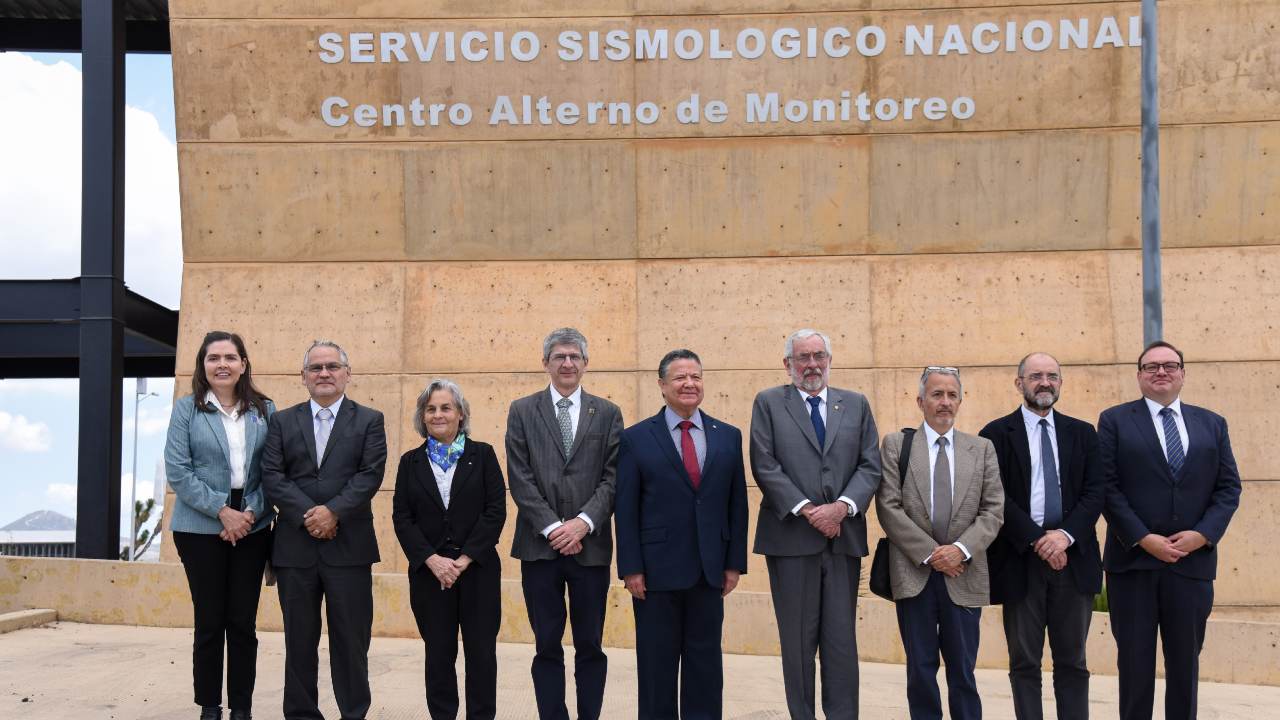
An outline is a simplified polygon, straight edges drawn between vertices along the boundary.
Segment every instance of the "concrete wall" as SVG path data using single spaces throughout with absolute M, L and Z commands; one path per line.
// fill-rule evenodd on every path
M 895 50 L 867 60 L 558 63 L 549 51 L 529 64 L 323 64 L 316 59 L 320 32 L 533 29 L 550 38 L 560 29 L 883 25 L 894 43 L 907 24 L 997 22 L 1138 15 L 1139 3 L 973 0 L 958 10 L 952 0 L 823 0 L 796 16 L 777 0 L 428 1 L 268 3 L 245 0 L 172 0 L 171 14 L 185 261 L 178 388 L 186 387 L 199 339 L 210 328 L 234 329 L 246 336 L 259 384 L 283 406 L 303 399 L 298 356 L 314 337 L 336 339 L 353 357 L 351 396 L 388 414 L 389 472 L 375 506 L 385 573 L 405 572 L 389 519 L 396 456 L 420 443 L 407 416 L 416 393 L 436 374 L 456 377 L 472 401 L 475 436 L 500 448 L 508 402 L 543 386 L 539 341 L 553 326 L 576 325 L 592 342 L 588 388 L 619 403 L 629 424 L 659 408 L 653 368 L 665 350 L 686 345 L 702 354 L 707 372 L 706 410 L 746 429 L 751 399 L 760 388 L 786 381 L 780 361 L 784 336 L 802 325 L 824 329 L 836 342 L 832 383 L 867 393 L 882 432 L 920 421 L 912 399 L 921 365 L 962 365 L 967 391 L 959 428 L 972 431 L 1016 406 L 1012 365 L 1030 349 L 1050 350 L 1066 365 L 1062 411 L 1085 418 L 1137 394 L 1133 364 L 1141 345 L 1138 47 L 910 58 Z M 1280 364 L 1280 202 L 1280 4 L 1259 0 L 1160 3 L 1161 133 L 1166 337 L 1185 349 L 1190 363 L 1184 397 L 1227 416 L 1245 485 L 1242 505 L 1223 546 L 1216 601 L 1219 608 L 1280 609 L 1280 579 L 1254 570 L 1269 565 L 1260 539 L 1280 508 L 1280 462 L 1269 448 L 1268 414 Z M 969 94 L 979 109 L 968 121 L 748 125 L 741 123 L 607 127 L 328 128 L 319 118 L 319 102 L 329 94 L 375 104 L 444 97 L 486 107 L 485 97 L 531 90 L 578 102 L 599 96 L 658 100 L 667 110 L 692 88 L 730 98 L 754 88 L 779 88 L 800 97 L 829 95 L 851 86 L 888 96 Z M 767 576 L 755 556 L 725 625 L 730 633 L 768 621 Z M 521 617 L 519 593 L 509 593 L 508 618 Z
M 36 558 L 0 558 L 0 597 L 8 611 L 36 608 L 57 610 L 57 619 L 76 622 L 189 628 L 192 618 L 190 598 L 182 568 L 176 564 Z M 1216 615 L 1212 616 L 1201 656 L 1201 677 L 1207 681 L 1247 684 L 1280 685 L 1280 624 Z M 727 600 L 723 648 L 732 654 L 778 655 L 778 639 L 768 590 L 735 592 Z M 905 662 L 892 603 L 871 596 L 858 602 L 858 652 L 863 661 L 899 663 Z M 375 605 L 373 633 L 380 636 L 418 637 L 408 605 L 408 582 L 402 575 L 374 575 Z M 532 643 L 533 637 L 521 603 L 520 582 L 510 579 L 503 581 L 503 618 L 499 641 Z M 622 587 L 612 587 L 606 617 L 605 644 L 617 647 L 635 646 L 629 596 Z M 1115 648 L 1106 614 L 1095 612 L 1088 642 L 1089 667 L 1094 673 L 1115 674 Z M 1007 659 L 999 607 L 984 610 L 978 661 L 980 667 L 1006 667 Z M 282 625 L 276 589 L 264 588 L 257 618 L 259 630 L 281 631 Z

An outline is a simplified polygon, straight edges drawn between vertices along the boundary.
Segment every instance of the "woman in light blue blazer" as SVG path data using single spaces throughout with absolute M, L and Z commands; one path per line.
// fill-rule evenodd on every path
M 222 665 L 225 638 L 227 700 L 231 720 L 250 720 L 256 672 L 256 617 L 264 569 L 271 548 L 270 527 L 274 513 L 266 504 L 261 481 L 260 460 L 267 433 L 267 421 L 276 408 L 254 385 L 244 343 L 235 333 L 216 331 L 207 333 L 196 356 L 191 394 L 174 403 L 164 455 L 168 482 L 176 496 L 169 529 L 186 572 L 194 608 L 193 674 L 195 703 L 201 706 L 200 720 L 222 720 Z

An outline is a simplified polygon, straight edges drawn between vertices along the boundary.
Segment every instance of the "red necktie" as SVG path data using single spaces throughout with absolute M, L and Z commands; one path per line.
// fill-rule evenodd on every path
M 700 472 L 695 445 L 690 430 L 695 425 L 690 421 L 686 420 L 679 423 L 677 427 L 681 430 L 681 447 L 683 463 L 688 474 L 693 488 L 696 492 L 700 485 Z

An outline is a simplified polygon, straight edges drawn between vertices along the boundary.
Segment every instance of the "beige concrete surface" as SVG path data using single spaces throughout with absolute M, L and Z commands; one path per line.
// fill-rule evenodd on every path
M 22 629 L 44 625 L 58 620 L 56 611 L 49 609 L 30 609 L 28 610 L 21 610 L 0 614 L 0 634 L 11 632 Z
M 190 630 L 61 623 L 0 635 L 0 715 L 11 720 L 79 720 L 86 719 L 169 720 L 198 714 L 191 702 Z M 418 639 L 374 638 L 370 652 L 371 720 L 425 717 L 422 644 Z M 724 656 L 724 707 L 726 720 L 763 720 L 787 717 L 778 658 L 728 654 Z M 1280 688 L 1203 682 L 1199 687 L 1199 716 L 1204 720 L 1254 720 L 1271 717 L 1280 705 Z M 531 644 L 501 644 L 498 649 L 498 718 L 536 718 L 528 667 L 533 654 Z M 905 675 L 902 666 L 861 663 L 861 715 L 869 720 L 906 720 Z M 278 717 L 283 679 L 283 635 L 260 631 L 255 713 L 261 718 Z M 608 649 L 609 675 L 602 717 L 614 720 L 635 717 L 635 660 L 631 650 Z M 1014 717 L 1007 680 L 1002 671 L 977 671 L 985 719 L 1008 720 Z M 1091 712 L 1099 718 L 1116 715 L 1116 679 L 1097 675 L 1091 682 Z M 321 641 L 319 692 L 321 709 L 329 717 L 336 717 L 327 664 L 327 642 Z M 1163 696 L 1162 681 L 1158 682 L 1156 694 Z M 460 652 L 458 674 L 464 678 Z M 1046 674 L 1045 688 L 1052 687 Z
M 181 566 L 174 564 L 8 558 L 0 560 L 0 596 L 15 608 L 54 608 L 63 621 L 174 627 L 189 627 L 192 621 L 190 598 Z M 1201 660 L 1201 674 L 1205 680 L 1280 685 L 1280 617 L 1239 605 L 1241 612 L 1211 616 Z M 728 652 L 777 656 L 779 649 L 772 603 L 760 557 L 753 556 L 751 569 L 741 587 L 726 600 L 723 645 Z M 384 553 L 383 569 L 399 565 L 401 571 L 373 575 L 374 609 L 373 634 L 386 637 L 417 637 L 417 632 L 408 602 L 408 585 L 402 562 Z M 858 602 L 859 654 L 863 660 L 901 663 L 904 659 L 892 604 L 865 594 Z M 516 563 L 504 560 L 507 577 L 502 582 L 503 627 L 498 638 L 505 642 L 533 642 L 525 611 Z M 619 583 L 610 588 L 603 643 L 611 647 L 632 647 L 635 636 L 631 599 Z M 986 608 L 982 618 L 983 637 L 978 656 L 979 667 L 1002 668 L 1008 663 L 999 608 Z M 1106 614 L 1094 614 L 1088 648 L 1090 666 L 1096 673 L 1115 673 L 1115 649 Z M 281 616 L 275 588 L 265 588 L 259 609 L 258 626 L 265 630 L 281 630 Z M 1235 581 L 1247 582 L 1250 576 L 1235 573 Z M 1230 608 L 1223 600 L 1219 591 L 1219 607 Z

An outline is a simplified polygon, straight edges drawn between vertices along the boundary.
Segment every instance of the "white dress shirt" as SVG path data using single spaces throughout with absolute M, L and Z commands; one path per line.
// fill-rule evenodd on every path
M 818 409 L 825 428 L 828 423 L 828 388 L 824 386 L 816 395 L 812 395 L 798 387 L 793 386 L 805 404 L 806 412 L 811 413 L 811 406 L 808 401 L 810 397 L 819 397 Z M 842 495 L 838 499 L 848 506 L 848 516 L 855 516 L 858 511 L 856 504 L 852 499 Z M 811 502 L 806 498 L 793 507 L 791 511 L 793 515 L 799 516 L 802 508 Z
M 952 492 L 952 506 L 954 510 L 956 500 L 954 490 L 955 473 L 956 471 L 954 441 L 955 433 L 954 428 L 949 429 L 945 435 L 940 435 L 925 422 L 924 431 L 929 451 L 929 509 L 931 518 L 933 514 L 933 489 L 934 485 L 933 475 L 938 454 L 940 447 L 937 441 L 941 437 L 947 437 L 946 451 L 950 475 L 948 479 Z M 959 541 L 953 544 L 960 549 L 967 560 L 971 559 L 971 555 L 967 548 Z M 921 564 L 927 564 L 927 557 Z
M 450 466 L 448 470 L 442 470 L 433 460 L 429 464 L 433 472 L 437 486 L 445 508 L 449 509 L 451 489 L 453 480 L 457 467 L 456 461 Z
M 1161 450 L 1167 459 L 1168 454 L 1163 421 L 1159 413 L 1166 407 L 1149 398 L 1144 398 L 1150 412 Z M 1188 455 L 1189 447 L 1189 437 L 1181 410 L 1180 397 L 1167 406 L 1172 410 L 1174 419 L 1181 440 L 1184 458 Z
M 576 438 L 582 402 L 582 389 L 580 385 L 567 397 L 571 403 L 567 409 L 571 426 L 571 435 Z M 553 415 L 557 417 L 560 409 L 557 404 L 563 397 L 552 383 L 548 388 Z M 576 516 L 582 519 L 587 525 L 589 534 L 595 532 L 595 526 L 593 521 L 585 512 L 581 512 Z M 542 534 L 546 537 L 557 528 L 563 525 L 563 521 L 556 521 L 542 530 Z
M 244 487 L 246 480 L 245 474 L 246 456 L 246 426 L 244 417 L 239 413 L 238 408 L 234 408 L 229 412 L 223 408 L 211 389 L 206 396 L 206 402 L 217 408 L 228 442 L 231 489 L 240 489 Z
M 1043 527 L 1044 522 L 1045 480 L 1042 458 L 1040 422 L 1042 418 L 1022 404 L 1021 410 L 1029 446 L 1032 471 L 1029 502 L 1029 513 L 1032 521 Z M 1043 419 L 1047 421 L 1052 452 L 1054 459 L 1056 473 L 1059 480 L 1059 491 L 1061 496 L 1061 466 L 1056 433 L 1056 415 L 1051 409 Z M 1067 531 L 1059 528 L 1058 531 L 1067 537 L 1069 544 L 1074 544 L 1075 540 Z

